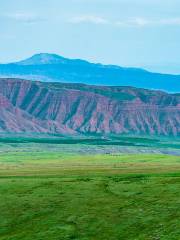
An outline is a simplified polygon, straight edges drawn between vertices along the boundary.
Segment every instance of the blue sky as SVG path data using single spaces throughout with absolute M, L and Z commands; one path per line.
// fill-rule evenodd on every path
M 180 0 L 0 0 L 0 62 L 2 63 L 14 61 L 26 58 L 36 53 L 44 52 L 55 53 L 71 58 L 81 58 L 89 60 L 93 62 L 101 62 L 107 64 L 117 64 L 123 66 L 127 66 L 142 67 L 154 71 L 173 73 L 180 73 Z

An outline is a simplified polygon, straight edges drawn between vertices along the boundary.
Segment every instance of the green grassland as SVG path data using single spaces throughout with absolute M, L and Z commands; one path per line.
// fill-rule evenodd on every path
M 9 153 L 0 153 L 0 176 L 26 176 L 55 175 L 63 175 L 69 173 L 77 175 L 85 175 L 90 172 L 95 173 L 100 173 L 104 174 L 106 172 L 112 173 L 126 174 L 130 173 L 135 174 L 158 173 L 175 173 L 180 171 L 180 157 L 178 156 L 145 154 L 137 155 L 139 154 L 133 155 L 134 154 L 126 155 L 123 154 L 119 155 L 113 155 L 109 154 L 103 155 L 81 155 L 66 153 L 66 154 L 59 152 L 52 153 L 46 152 L 33 152 L 29 153 L 19 152 L 13 152 Z
M 28 143 L 30 146 L 17 143 L 8 143 L 5 150 L 5 145 L 0 145 L 0 240 L 68 240 L 72 239 L 77 240 L 180 240 L 180 157 L 176 156 L 150 153 L 146 154 L 124 154 L 114 152 L 110 154 L 101 154 L 88 151 L 84 153 L 75 150 L 78 148 L 93 149 L 88 145 L 83 147 L 77 144 L 73 146 L 72 142 L 67 149 L 64 145 L 51 147 L 47 142 L 44 148 L 38 143 Z M 64 149 L 69 150 L 64 153 Z

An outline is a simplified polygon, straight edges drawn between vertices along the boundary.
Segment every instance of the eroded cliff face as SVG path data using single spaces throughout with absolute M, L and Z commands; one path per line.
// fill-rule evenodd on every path
M 169 94 L 159 91 L 154 91 L 129 87 L 111 87 L 89 86 L 81 84 L 44 83 L 39 82 L 35 82 L 17 79 L 0 79 L 0 132 L 42 132 L 71 134 L 79 132 L 84 133 L 121 133 L 144 134 L 180 135 L 180 94 Z

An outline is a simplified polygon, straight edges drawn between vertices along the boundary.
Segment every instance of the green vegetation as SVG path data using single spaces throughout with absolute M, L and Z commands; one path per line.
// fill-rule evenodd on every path
M 180 157 L 176 156 L 147 154 L 132 154 L 128 155 L 110 154 L 98 154 L 94 155 L 70 153 L 43 151 L 42 150 L 29 152 L 27 147 L 23 152 L 20 147 L 16 152 L 10 151 L 1 151 L 0 157 L 0 240 L 69 240 L 71 239 L 80 240 L 179 240 L 180 238 L 180 201 Z
M 89 134 L 76 136 L 67 136 L 59 135 L 33 134 L 29 136 L 20 135 L 20 136 L 13 134 L 4 134 L 6 135 L 1 134 L 0 139 L 0 144 L 2 143 L 6 144 L 8 143 L 12 144 L 16 143 L 20 144 L 21 143 L 39 143 L 46 144 L 69 145 L 81 145 L 81 147 L 84 147 L 84 145 L 90 146 L 94 145 L 95 146 L 114 146 L 141 147 L 156 148 L 160 149 L 167 148 L 176 149 L 180 149 L 180 142 L 178 137 L 176 138 L 154 137 L 147 137 L 139 136 L 141 137 L 127 136 L 107 135 Z

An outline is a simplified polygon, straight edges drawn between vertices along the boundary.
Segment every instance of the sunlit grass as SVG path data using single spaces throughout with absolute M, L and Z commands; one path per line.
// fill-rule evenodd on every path
M 70 154 L 59 152 L 52 153 L 48 152 L 8 152 L 0 154 L 0 240 L 68 240 L 72 239 L 79 240 L 169 240 L 179 240 L 180 234 L 180 201 L 180 157 L 176 156 L 146 154 L 142 155 L 138 154 L 134 155 L 86 155 Z

